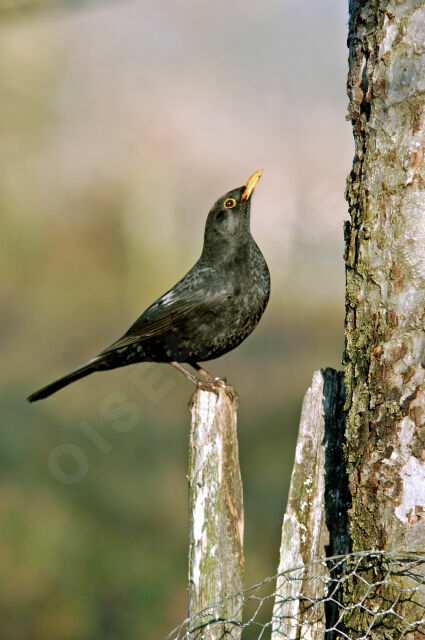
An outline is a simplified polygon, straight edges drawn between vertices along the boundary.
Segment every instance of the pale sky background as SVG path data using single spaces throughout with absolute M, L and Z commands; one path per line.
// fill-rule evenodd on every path
M 253 227 L 258 241 L 271 258 L 275 285 L 274 301 L 284 302 L 277 289 L 285 284 L 291 264 L 301 262 L 311 266 L 312 255 L 321 262 L 320 271 L 332 279 L 332 287 L 313 286 L 307 295 L 332 297 L 341 286 L 342 221 L 347 214 L 343 191 L 352 156 L 351 126 L 345 121 L 346 9 L 344 3 L 328 0 L 319 3 L 269 0 L 260 4 L 252 1 L 225 2 L 219 0 L 213 3 L 175 2 L 104 2 L 10 18 L 2 25 L 0 72 L 2 95 L 2 119 L 9 119 L 7 130 L 0 131 L 2 179 L 6 193 L 27 211 L 44 220 L 76 215 L 75 200 L 98 183 L 121 189 L 126 229 L 135 242 L 166 245 L 171 270 L 188 267 L 199 248 L 205 214 L 218 195 L 244 182 L 255 169 L 264 167 L 264 175 L 253 204 Z M 317 264 L 308 277 L 317 275 Z
M 23 0 L 0 0 L 0 397 L 2 412 L 0 515 L 0 542 L 2 570 L 0 637 L 37 640 L 134 640 L 163 637 L 186 616 L 188 399 L 193 391 L 188 382 L 166 365 L 140 366 L 173 384 L 168 396 L 159 402 L 131 381 L 131 368 L 90 376 L 41 403 L 26 405 L 25 398 L 31 392 L 87 360 L 122 334 L 147 306 L 185 274 L 200 254 L 206 214 L 219 195 L 241 184 L 260 166 L 265 170 L 252 202 L 252 232 L 270 266 L 272 284 L 271 301 L 258 328 L 241 347 L 207 366 L 213 373 L 229 377 L 240 396 L 238 423 L 245 506 L 246 587 L 275 572 L 302 397 L 316 368 L 341 365 L 344 311 L 343 220 L 348 218 L 344 191 L 353 156 L 351 125 L 346 121 L 347 5 L 339 0 L 279 0 L 149 1 L 111 0 L 103 2 Z M 78 448 L 88 461 L 88 472 L 78 485 L 62 485 L 48 468 L 49 455 L 66 442 Z M 131 432 L 115 433 L 102 414 L 102 401 L 116 392 L 139 408 L 140 422 Z M 88 422 L 111 445 L 107 454 L 96 448 L 80 428 Z

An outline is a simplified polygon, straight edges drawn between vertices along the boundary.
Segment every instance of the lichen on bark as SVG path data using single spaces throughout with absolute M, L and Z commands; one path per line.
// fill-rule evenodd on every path
M 352 506 L 350 520 L 353 550 L 376 549 L 425 552 L 425 204 L 425 8 L 423 0 L 350 0 L 349 43 L 349 118 L 354 126 L 355 154 L 346 192 L 351 220 L 345 227 L 346 253 L 346 345 L 344 358 L 346 367 L 347 457 Z

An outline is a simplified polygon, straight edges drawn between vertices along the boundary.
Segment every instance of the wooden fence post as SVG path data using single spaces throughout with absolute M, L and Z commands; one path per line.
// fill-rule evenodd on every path
M 244 526 L 242 485 L 239 462 L 236 420 L 237 403 L 236 395 L 232 398 L 220 387 L 216 392 L 197 389 L 193 397 L 191 406 L 192 420 L 190 438 L 189 471 L 189 511 L 190 515 L 189 548 L 189 601 L 190 633 L 193 638 L 201 637 L 208 640 L 224 637 L 231 639 L 239 637 L 241 633 L 242 607 L 242 598 L 233 598 L 200 617 L 195 614 L 228 595 L 242 590 L 244 561 L 243 550 L 243 532 Z
M 343 373 L 329 369 L 314 372 L 311 385 L 305 394 L 301 414 L 299 432 L 287 506 L 283 522 L 278 573 L 288 572 L 287 576 L 278 576 L 273 614 L 272 640 L 307 638 L 311 640 L 323 640 L 327 618 L 332 625 L 334 615 L 333 608 L 325 610 L 324 604 L 312 605 L 326 596 L 326 577 L 330 576 L 326 564 L 308 565 L 321 557 L 347 553 L 349 549 L 348 519 L 349 493 L 342 448 L 344 429 L 344 388 Z

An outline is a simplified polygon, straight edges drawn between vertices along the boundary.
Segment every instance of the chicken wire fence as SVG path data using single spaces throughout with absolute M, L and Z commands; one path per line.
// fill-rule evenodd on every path
M 262 639 L 281 640 L 402 640 L 425 640 L 425 556 L 413 552 L 402 554 L 372 551 L 366 551 L 321 559 L 284 571 L 240 592 L 228 596 L 187 619 L 170 633 L 165 640 L 208 640 L 242 638 L 246 640 Z

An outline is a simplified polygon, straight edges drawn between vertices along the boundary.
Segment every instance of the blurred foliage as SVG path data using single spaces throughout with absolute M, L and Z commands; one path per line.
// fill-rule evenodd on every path
M 135 384 L 130 368 L 93 376 L 36 405 L 27 405 L 24 398 L 34 389 L 78 365 L 123 333 L 149 303 L 182 276 L 199 255 L 205 216 L 214 199 L 262 165 L 266 171 L 253 203 L 252 227 L 272 269 L 272 299 L 264 318 L 252 337 L 237 350 L 207 366 L 214 374 L 227 376 L 240 395 L 239 430 L 246 517 L 246 585 L 276 571 L 282 518 L 294 452 L 301 400 L 315 368 L 339 365 L 343 343 L 343 286 L 342 233 L 344 177 L 350 162 L 349 132 L 344 133 L 345 15 L 337 0 L 300 8 L 298 3 L 267 0 L 260 11 L 254 1 L 208 5 L 134 2 L 73 4 L 78 12 L 14 11 L 34 2 L 1 3 L 0 32 L 0 298 L 1 416 L 0 638 L 7 640 L 126 640 L 162 637 L 186 615 L 188 401 L 193 389 L 171 367 L 140 365 L 140 384 Z M 50 455 L 65 443 L 76 447 L 88 464 L 87 474 L 76 484 L 63 484 L 51 473 Z M 117 392 L 141 414 L 138 424 L 127 432 L 116 430 L 102 408 L 104 399 Z M 162 400 L 154 401 L 148 377 L 161 376 L 154 386 L 172 379 L 174 386 Z M 71 457 L 60 462 L 72 474 L 76 461 Z M 86 433 L 97 433 L 97 444 Z
M 47 10 L 59 9 L 72 10 L 81 9 L 95 3 L 103 3 L 115 0 L 0 0 L 0 13 L 9 14 L 10 17 L 14 17 L 23 13 L 32 13 Z

